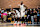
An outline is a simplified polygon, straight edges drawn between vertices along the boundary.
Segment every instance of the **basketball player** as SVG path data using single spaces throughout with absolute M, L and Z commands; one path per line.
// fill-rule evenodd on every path
M 21 17 L 24 17 L 25 13 L 25 6 L 22 1 L 20 6 L 19 4 L 20 8 L 20 10 L 19 10 L 21 14 Z
M 22 24 L 23 24 L 25 20 L 24 19 L 25 11 L 26 7 L 23 3 L 22 1 L 20 6 L 19 4 L 20 10 L 19 8 L 20 14 L 20 16 L 22 20 Z

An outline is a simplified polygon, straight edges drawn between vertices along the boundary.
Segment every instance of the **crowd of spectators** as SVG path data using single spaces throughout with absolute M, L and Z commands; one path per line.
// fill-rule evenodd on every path
M 0 18 L 2 19 L 2 23 L 3 21 L 6 22 L 16 21 L 19 22 L 17 21 L 29 22 L 40 22 L 40 9 L 34 9 L 36 8 L 32 9 L 27 9 L 25 10 L 25 14 L 22 18 L 18 16 L 20 15 L 18 10 L 14 9 L 2 9 L 4 8 L 0 9 L 0 15 L 1 17 Z

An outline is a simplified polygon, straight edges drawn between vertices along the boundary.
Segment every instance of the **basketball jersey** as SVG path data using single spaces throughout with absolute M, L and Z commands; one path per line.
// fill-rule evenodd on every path
M 20 5 L 20 10 L 24 11 L 25 9 L 24 4 Z

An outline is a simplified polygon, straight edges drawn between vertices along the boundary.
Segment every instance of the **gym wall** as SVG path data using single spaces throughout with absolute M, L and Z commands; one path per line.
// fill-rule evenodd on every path
M 24 4 L 29 8 L 37 8 L 38 5 L 40 5 L 40 0 L 4 0 L 0 0 L 0 8 L 18 8 L 18 4 L 22 3 L 20 2 L 23 1 Z

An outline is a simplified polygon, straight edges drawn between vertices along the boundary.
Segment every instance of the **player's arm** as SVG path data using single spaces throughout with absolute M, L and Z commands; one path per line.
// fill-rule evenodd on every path
M 28 7 L 24 5 L 25 9 L 25 12 L 28 8 Z
M 28 7 L 24 5 L 24 8 L 25 6 L 27 10 L 28 8 Z

